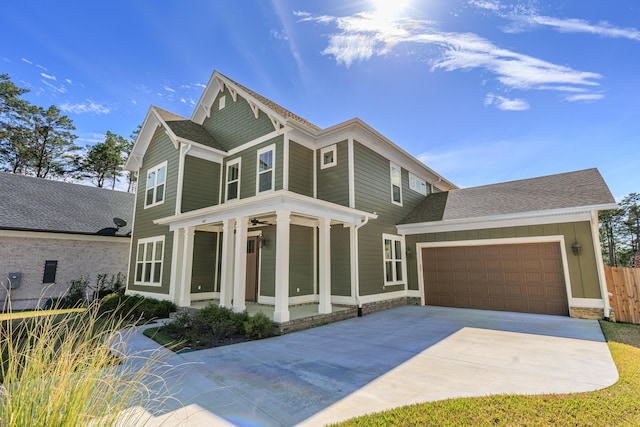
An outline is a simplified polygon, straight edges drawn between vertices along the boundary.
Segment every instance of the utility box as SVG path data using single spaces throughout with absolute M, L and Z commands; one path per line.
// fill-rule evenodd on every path
M 20 285 L 21 278 L 22 274 L 21 272 L 11 272 L 8 274 L 9 284 L 8 288 L 11 289 L 15 289 L 19 287 Z

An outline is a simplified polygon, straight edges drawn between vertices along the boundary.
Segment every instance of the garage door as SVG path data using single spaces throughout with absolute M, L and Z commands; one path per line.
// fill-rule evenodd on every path
M 561 255 L 559 242 L 549 243 L 515 244 L 476 246 L 436 247 L 422 249 L 425 301 L 429 305 L 560 315 L 568 315 L 568 307 Z

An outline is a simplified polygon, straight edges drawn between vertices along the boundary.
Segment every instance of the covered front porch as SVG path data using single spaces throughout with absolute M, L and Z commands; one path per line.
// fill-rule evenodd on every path
M 180 307 L 199 307 L 212 301 L 238 312 L 246 310 L 250 313 L 262 311 L 280 325 L 319 315 L 326 316 L 357 306 L 357 230 L 377 215 L 282 190 L 268 194 L 230 202 L 157 220 L 157 224 L 167 225 L 174 234 L 170 284 L 170 298 Z M 332 259 L 332 235 L 334 249 L 337 244 L 349 259 Z M 332 264 L 336 264 L 340 267 L 332 274 Z

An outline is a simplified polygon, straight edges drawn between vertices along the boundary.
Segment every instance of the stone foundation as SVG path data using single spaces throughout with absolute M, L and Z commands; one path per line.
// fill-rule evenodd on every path
M 274 329 L 277 335 L 281 335 L 289 333 L 303 330 L 335 322 L 357 317 L 358 314 L 356 306 L 350 306 L 346 309 L 328 314 L 319 314 L 299 319 L 291 320 L 287 322 L 279 323 L 274 323 Z
M 370 314 L 375 312 L 406 305 L 420 305 L 420 301 L 421 301 L 419 297 L 403 297 L 399 298 L 363 304 L 362 307 L 361 314 L 364 315 Z
M 599 320 L 604 318 L 604 309 L 600 308 L 571 307 L 570 311 L 571 313 L 571 317 L 575 318 L 584 319 Z

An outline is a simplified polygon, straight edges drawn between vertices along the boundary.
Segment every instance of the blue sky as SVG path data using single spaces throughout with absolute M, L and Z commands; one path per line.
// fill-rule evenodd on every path
M 219 0 L 168 1 L 116 0 L 105 2 L 37 2 L 5 0 L 0 17 L 0 73 L 8 73 L 15 83 L 32 91 L 25 97 L 39 106 L 58 105 L 75 123 L 80 146 L 100 141 L 107 130 L 127 136 L 141 123 L 151 103 L 189 118 L 213 70 L 220 72 L 323 128 L 357 116 L 457 185 L 467 187 L 593 167 L 599 168 L 617 200 L 631 192 L 640 192 L 640 3 L 636 0 L 599 1 L 397 0 L 392 1 L 304 0 Z

